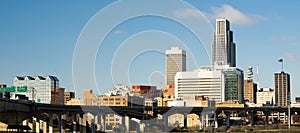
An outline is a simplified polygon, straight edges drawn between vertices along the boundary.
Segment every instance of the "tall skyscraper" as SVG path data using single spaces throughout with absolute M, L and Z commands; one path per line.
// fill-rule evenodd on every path
M 166 50 L 166 81 L 167 85 L 175 84 L 174 83 L 174 79 L 177 72 L 186 71 L 186 52 L 183 50 L 177 47 L 172 47 L 171 50 Z
M 275 88 L 275 100 L 277 105 L 280 106 L 288 106 L 290 101 L 290 76 L 289 74 L 282 71 L 281 73 L 276 73 L 274 74 Z
M 236 48 L 235 44 L 233 41 L 233 33 L 230 29 L 230 23 L 227 19 L 223 18 L 219 18 L 221 19 L 216 19 L 216 30 L 214 34 L 214 41 L 212 45 L 212 64 L 213 66 L 228 65 L 231 67 L 235 67 L 236 65 Z

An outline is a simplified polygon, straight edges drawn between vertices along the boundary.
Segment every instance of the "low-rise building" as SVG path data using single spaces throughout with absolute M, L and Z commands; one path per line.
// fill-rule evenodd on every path
M 69 101 L 73 98 L 75 98 L 75 92 L 64 92 L 64 102 L 66 105 L 67 101 Z
M 59 104 L 63 105 L 64 103 L 64 90 L 66 89 L 62 88 L 54 88 L 56 89 L 51 89 L 51 104 Z
M 64 105 L 84 105 L 83 100 L 79 98 L 72 98 L 71 100 L 67 101 L 68 102 Z
M 211 101 L 207 98 L 206 98 L 203 96 L 186 96 L 182 97 L 182 99 L 178 99 L 173 101 L 169 101 L 168 103 L 168 107 L 177 107 L 175 106 L 180 107 L 214 107 L 215 105 L 215 101 Z
M 260 106 L 273 106 L 275 103 L 275 91 L 273 89 L 269 88 L 261 88 L 257 93 L 257 105 Z
M 215 101 L 217 103 L 224 102 L 226 97 L 225 93 L 226 87 L 226 80 L 225 73 L 221 71 L 216 71 L 212 70 L 209 68 L 202 68 L 194 71 L 188 72 L 177 72 L 176 76 L 175 77 L 175 99 L 182 99 L 182 97 L 193 97 L 198 96 L 200 95 L 210 99 L 211 101 Z
M 163 96 L 159 97 L 156 98 L 157 102 L 157 106 L 168 106 L 168 102 L 171 101 L 177 100 L 175 98 L 175 90 L 174 92 L 175 86 L 173 85 L 167 85 L 163 87 L 162 90 L 162 95 Z

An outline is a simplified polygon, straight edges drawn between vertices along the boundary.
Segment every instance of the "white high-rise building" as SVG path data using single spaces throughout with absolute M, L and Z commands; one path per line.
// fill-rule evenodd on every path
M 256 91 L 257 99 L 257 104 L 258 106 L 269 105 L 274 105 L 275 103 L 275 91 L 274 91 L 270 88 L 262 88 L 262 89 L 257 92 Z
M 180 99 L 183 97 L 189 96 L 190 97 L 201 96 L 208 97 L 210 101 L 211 100 L 217 102 L 215 103 L 220 103 L 225 101 L 225 93 L 226 81 L 225 74 L 221 71 L 213 71 L 210 69 L 200 69 L 190 72 L 177 72 L 176 76 L 175 77 L 175 97 L 176 99 Z
M 235 67 L 236 65 L 236 47 L 234 42 L 233 41 L 233 33 L 230 29 L 230 23 L 227 19 L 223 18 L 219 18 L 221 19 L 216 19 L 216 30 L 214 34 L 214 41 L 212 45 L 212 65 L 217 66 L 228 65 L 231 67 Z
M 183 50 L 178 47 L 172 47 L 171 50 L 166 50 L 166 81 L 167 85 L 175 84 L 174 83 L 174 78 L 177 72 L 187 71 L 186 70 L 186 51 Z
M 36 102 L 50 104 L 51 102 L 51 89 L 54 89 L 59 88 L 59 81 L 57 77 L 53 76 L 21 76 L 23 77 L 16 76 L 13 80 L 13 86 L 18 87 L 27 86 L 27 88 L 28 88 L 26 92 L 14 92 L 17 94 L 22 94 L 26 96 L 29 100 L 33 100 Z

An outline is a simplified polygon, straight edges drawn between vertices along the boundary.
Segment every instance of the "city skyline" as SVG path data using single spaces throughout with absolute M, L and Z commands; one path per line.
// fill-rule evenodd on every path
M 2 2 L 1 7 L 1 15 L 5 21 L 1 22 L 0 42 L 2 47 L 2 66 L 0 72 L 0 82 L 8 85 L 12 85 L 13 77 L 25 75 L 54 75 L 59 78 L 61 86 L 67 88 L 74 88 L 72 81 L 72 58 L 77 39 L 84 26 L 94 14 L 112 2 L 110 1 L 92 3 L 88 4 L 75 1 L 71 7 L 68 2 L 56 2 L 50 3 L 32 2 Z M 234 42 L 237 43 L 236 49 L 237 53 L 237 66 L 246 72 L 248 66 L 259 67 L 259 88 L 266 87 L 270 87 L 274 89 L 274 84 L 273 73 L 281 71 L 281 67 L 277 60 L 283 57 L 285 64 L 285 71 L 291 74 L 291 86 L 292 102 L 299 92 L 300 83 L 294 82 L 300 78 L 300 74 L 297 68 L 300 64 L 300 55 L 296 54 L 299 47 L 299 34 L 294 27 L 297 27 L 296 6 L 298 2 L 293 3 L 273 2 L 272 8 L 267 8 L 247 2 L 216 1 L 209 3 L 205 3 L 197 1 L 185 1 L 205 13 L 213 26 L 215 17 L 218 15 L 228 18 L 231 23 L 231 28 L 234 33 Z M 186 56 L 189 64 L 193 58 L 197 61 L 195 65 L 187 65 L 187 70 L 192 70 L 202 66 L 210 65 L 210 62 L 205 55 L 203 48 L 194 46 L 196 41 L 192 38 L 188 32 L 177 33 L 176 30 L 183 31 L 182 27 L 180 28 L 166 20 L 145 17 L 123 23 L 111 32 L 111 36 L 107 38 L 115 41 L 107 41 L 107 44 L 113 43 L 115 45 L 105 45 L 99 51 L 98 55 L 101 59 L 96 61 L 96 78 L 102 93 L 114 87 L 114 84 L 103 76 L 109 74 L 104 68 L 110 67 L 109 60 L 112 58 L 104 59 L 100 57 L 104 56 L 113 57 L 108 53 L 115 50 L 117 44 L 129 36 L 145 29 L 149 29 L 164 30 L 185 37 L 183 40 L 189 47 L 194 57 Z M 130 69 L 131 84 L 124 84 L 130 86 L 133 84 L 150 84 L 157 85 L 158 81 L 147 82 L 149 77 L 153 71 L 160 71 L 154 74 L 154 78 L 159 79 L 163 76 L 165 65 L 164 54 L 150 52 L 142 55 L 136 58 Z M 187 19 L 193 19 L 193 10 L 175 10 L 175 16 Z M 146 24 L 145 27 L 134 29 L 132 26 Z M 153 67 L 145 69 L 150 64 L 157 64 L 157 67 Z M 148 63 L 143 61 L 153 58 L 158 60 L 152 60 Z M 289 11 L 282 9 L 286 6 L 290 6 Z M 234 17 L 229 15 L 229 13 L 238 13 Z M 169 46 L 177 46 L 176 41 Z M 254 81 L 258 80 L 255 74 Z M 158 22 L 161 26 L 155 26 Z M 143 43 L 146 45 L 152 44 L 150 43 Z M 268 3 L 267 0 L 261 3 Z

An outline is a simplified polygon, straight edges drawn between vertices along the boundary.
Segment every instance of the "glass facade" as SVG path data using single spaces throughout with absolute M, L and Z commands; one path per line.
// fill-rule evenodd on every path
M 224 70 L 224 72 L 226 76 L 226 83 L 225 98 L 226 101 L 230 100 L 235 101 L 239 101 L 240 103 L 244 103 L 244 82 L 243 71 L 242 71 L 238 69 L 234 69 L 230 70 Z

